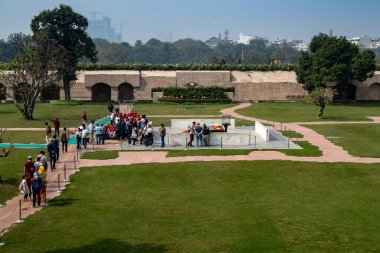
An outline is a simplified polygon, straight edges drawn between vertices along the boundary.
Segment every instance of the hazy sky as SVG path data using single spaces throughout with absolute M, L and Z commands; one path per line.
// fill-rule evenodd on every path
M 44 9 L 52 9 L 61 3 L 71 5 L 75 11 L 79 12 L 86 16 L 91 18 L 91 11 L 97 11 L 97 17 L 109 16 L 120 32 L 120 23 L 125 23 L 123 31 L 123 41 L 134 43 L 138 38 L 144 42 L 153 37 L 174 41 L 180 38 L 191 38 L 203 40 L 213 36 L 217 36 L 225 30 L 230 30 L 230 38 L 236 40 L 240 32 L 255 36 L 265 37 L 271 40 L 278 38 L 299 39 L 309 41 L 312 36 L 320 32 L 328 33 L 330 28 L 333 30 L 334 35 L 342 35 L 350 37 L 366 34 L 372 37 L 380 37 L 380 0 L 132 0 L 0 0 L 0 38 L 6 39 L 10 33 L 17 32 L 31 33 L 29 26 L 32 18 Z

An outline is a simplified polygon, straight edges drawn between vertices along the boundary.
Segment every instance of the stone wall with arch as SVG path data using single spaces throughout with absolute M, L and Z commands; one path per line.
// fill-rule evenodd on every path
M 56 84 L 52 84 L 44 88 L 41 92 L 40 96 L 40 100 L 45 101 L 56 100 L 60 100 L 60 86 Z
M 111 99 L 111 86 L 105 83 L 95 83 L 91 88 L 91 100 L 94 101 L 110 101 Z
M 133 100 L 134 98 L 134 88 L 131 84 L 127 83 L 123 83 L 118 86 L 118 101 L 122 101 Z

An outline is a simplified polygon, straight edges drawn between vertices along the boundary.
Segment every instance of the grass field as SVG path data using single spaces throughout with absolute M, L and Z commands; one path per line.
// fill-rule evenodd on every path
M 5 128 L 45 128 L 44 123 L 49 122 L 53 128 L 51 120 L 58 116 L 61 122 L 61 126 L 77 126 L 81 124 L 81 118 L 83 111 L 87 111 L 88 120 L 103 118 L 107 112 L 107 103 L 102 104 L 88 103 L 81 105 L 53 105 L 49 103 L 37 103 L 34 112 L 34 120 L 27 120 L 23 119 L 22 115 L 17 109 L 14 104 L 7 103 L 5 104 L 0 104 L 0 127 Z
M 96 151 L 94 152 L 88 151 L 84 153 L 79 157 L 82 159 L 87 159 L 98 160 L 102 160 L 115 159 L 119 157 L 119 152 L 115 150 L 112 150 L 108 151 Z
M 318 107 L 307 103 L 287 103 L 255 103 L 246 108 L 235 111 L 242 115 L 279 122 L 302 122 L 325 121 L 370 121 L 366 116 L 380 116 L 380 103 L 357 103 L 342 105 L 344 104 L 331 104 L 326 107 L 323 120 L 321 120 L 316 117 L 318 111 Z
M 317 157 L 322 156 L 322 151 L 317 147 L 311 144 L 307 141 L 297 141 L 299 142 L 294 142 L 297 144 L 303 148 L 304 149 L 293 149 L 285 150 L 287 149 L 281 150 L 275 150 L 283 153 L 289 156 L 311 157 Z
M 27 161 L 27 156 L 32 155 L 34 159 L 36 155 L 38 155 L 41 150 L 39 149 L 14 149 L 9 156 L 5 157 L 0 157 L 0 174 L 2 178 L 3 183 L 0 187 L 0 203 L 4 204 L 8 200 L 18 194 L 18 186 L 21 181 L 21 177 L 23 174 L 24 163 Z
M 376 252 L 380 247 L 379 208 L 378 194 L 380 190 L 380 165 L 309 163 L 274 161 L 259 162 L 217 162 L 201 163 L 153 164 L 96 168 L 87 168 L 71 177 L 71 183 L 61 196 L 50 202 L 50 206 L 27 218 L 23 224 L 17 225 L 2 238 L 6 245 L 0 248 L 0 252 L 164 252 L 349 252 Z
M 45 139 L 46 135 L 46 132 L 44 131 L 7 131 L 7 133 L 9 136 L 12 143 L 27 143 L 25 144 L 33 143 L 42 144 L 46 143 Z
M 309 128 L 310 128 L 323 135 L 327 137 L 332 142 L 340 146 L 341 146 L 351 154 L 356 156 L 367 157 L 380 157 L 380 147 L 379 143 L 380 137 L 380 125 L 376 124 L 336 124 L 332 125 L 304 125 Z
M 187 105 L 182 105 L 160 104 L 135 104 L 132 111 L 140 114 L 144 114 L 148 116 L 155 115 L 213 115 L 217 116 L 221 115 L 220 110 L 234 106 L 234 104 L 209 104 Z

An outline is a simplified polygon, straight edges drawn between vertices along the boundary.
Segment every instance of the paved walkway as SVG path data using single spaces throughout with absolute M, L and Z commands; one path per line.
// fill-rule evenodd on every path
M 77 153 L 75 145 L 69 145 L 69 152 L 61 155 L 61 159 L 57 165 L 58 170 L 53 172 L 48 171 L 48 184 L 47 199 L 48 201 L 59 195 L 58 188 L 58 173 L 60 176 L 60 188 L 63 190 L 68 182 L 64 182 L 64 164 L 66 167 L 66 176 L 67 178 L 75 172 L 75 168 L 84 167 L 104 166 L 115 165 L 125 165 L 145 163 L 169 163 L 199 161 L 232 161 L 255 160 L 283 160 L 296 161 L 319 162 L 338 162 L 361 163 L 380 163 L 380 158 L 366 158 L 356 157 L 351 155 L 341 147 L 337 146 L 321 135 L 302 125 L 321 124 L 380 124 L 380 117 L 372 117 L 373 122 L 311 122 L 285 123 L 273 122 L 274 127 L 278 129 L 281 127 L 298 132 L 304 135 L 303 139 L 320 148 L 324 154 L 320 157 L 301 157 L 287 156 L 282 153 L 274 151 L 254 151 L 247 155 L 225 156 L 199 156 L 177 157 L 166 157 L 167 152 L 152 152 L 148 151 L 140 152 L 120 152 L 118 158 L 111 160 L 81 160 L 77 163 L 72 162 Z M 19 203 L 20 197 L 16 197 L 9 201 L 6 206 L 0 209 L 0 234 L 6 232 L 15 222 L 19 220 Z M 234 111 L 251 105 L 248 103 L 244 103 L 231 108 L 221 110 L 221 114 L 227 114 L 233 117 L 245 120 L 267 123 L 266 120 L 243 116 Z M 94 149 L 95 151 L 102 150 L 113 150 L 118 149 L 119 142 L 110 142 L 105 145 L 90 145 L 89 150 Z M 42 209 L 40 208 L 31 208 L 31 202 L 22 203 L 22 219 Z M 121 111 L 129 112 L 132 109 L 128 106 L 121 105 Z

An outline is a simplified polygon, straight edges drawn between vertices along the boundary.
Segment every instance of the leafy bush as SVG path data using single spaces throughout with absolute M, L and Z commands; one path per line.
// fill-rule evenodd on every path
M 214 103 L 221 104 L 227 104 L 232 102 L 231 100 L 227 98 L 221 99 L 190 99 L 172 98 L 161 98 L 157 100 L 159 103 L 170 104 L 216 104 Z
M 225 99 L 228 97 L 223 93 L 228 92 L 234 92 L 234 87 L 227 87 L 227 88 L 215 86 L 210 86 L 206 87 L 202 86 L 197 86 L 199 87 L 171 87 L 152 89 L 152 91 L 159 91 L 163 92 L 164 98 L 187 99 Z

